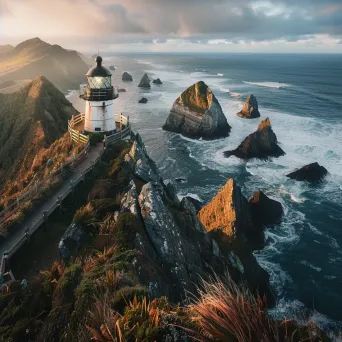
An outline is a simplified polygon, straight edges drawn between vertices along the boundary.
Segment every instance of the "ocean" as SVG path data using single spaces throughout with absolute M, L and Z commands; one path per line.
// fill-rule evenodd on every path
M 267 54 L 117 54 L 103 56 L 105 65 L 115 65 L 116 69 L 113 73 L 113 84 L 126 89 L 115 102 L 117 112 L 129 115 L 133 130 L 140 133 L 152 158 L 156 161 L 165 179 L 183 178 L 182 183 L 175 183 L 179 196 L 193 196 L 206 204 L 230 178 L 234 178 L 248 199 L 259 188 L 272 198 L 282 203 L 285 213 L 281 224 L 266 230 L 266 248 L 254 253 L 260 263 L 270 275 L 271 283 L 277 297 L 277 306 L 269 312 L 276 318 L 293 318 L 299 321 L 310 319 L 329 331 L 342 326 L 342 92 L 342 55 Z M 191 140 L 176 134 L 165 132 L 161 129 L 176 98 L 188 87 L 199 80 L 206 82 L 219 101 L 232 129 L 229 137 L 213 141 Z M 255 160 L 243 161 L 235 157 L 223 158 L 223 151 L 236 148 L 245 137 L 256 130 L 260 120 L 270 117 L 273 129 L 286 156 L 266 161 Z M 314 186 L 288 179 L 285 175 L 296 168 L 316 161 L 330 172 L 322 184 Z M 258 101 L 261 118 L 250 120 L 240 118 L 235 115 L 249 94 L 254 94 Z M 161 78 L 163 85 L 153 85 L 150 91 L 136 87 L 145 71 L 152 78 Z M 84 111 L 84 102 L 77 97 L 77 92 L 73 92 L 68 96 L 78 110 Z M 121 82 L 122 71 L 129 71 L 135 80 L 131 83 Z M 148 104 L 138 104 L 138 100 L 143 96 L 148 99 Z

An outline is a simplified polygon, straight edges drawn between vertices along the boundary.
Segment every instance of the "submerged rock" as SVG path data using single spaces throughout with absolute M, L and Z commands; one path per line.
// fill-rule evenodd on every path
M 242 159 L 258 158 L 262 159 L 266 159 L 269 157 L 278 157 L 286 154 L 278 145 L 277 138 L 271 127 L 271 123 L 268 117 L 259 124 L 257 131 L 251 134 L 239 145 L 237 149 L 230 151 L 225 151 L 224 154 L 225 157 L 229 157 L 232 155 Z
M 146 104 L 148 101 L 148 99 L 144 97 L 142 98 L 137 102 L 139 103 Z
M 159 85 L 163 84 L 161 80 L 158 78 L 153 80 L 153 84 L 158 84 Z
M 202 81 L 200 81 L 190 87 L 181 94 L 174 103 L 166 122 L 163 127 L 164 130 L 180 133 L 185 136 L 192 138 L 214 139 L 228 136 L 231 128 L 228 123 L 226 118 L 218 101 L 209 87 Z
M 281 203 L 272 199 L 268 197 L 261 191 L 257 191 L 253 193 L 253 197 L 249 200 L 252 217 L 254 225 L 259 225 L 259 226 L 276 224 L 280 222 L 283 214 L 283 209 Z
M 322 166 L 316 162 L 306 165 L 299 169 L 294 171 L 287 175 L 286 176 L 292 179 L 294 179 L 300 181 L 307 181 L 312 183 L 316 183 L 321 182 L 328 173 L 328 171 Z
M 253 228 L 249 206 L 247 199 L 243 195 L 240 188 L 233 179 L 229 179 L 225 185 L 224 185 L 210 202 L 199 211 L 198 216 L 200 220 L 209 232 L 216 229 L 220 230 L 227 235 L 233 238 L 253 232 Z
M 133 81 L 133 79 L 131 75 L 127 72 L 123 72 L 122 77 L 122 81 Z
M 150 82 L 150 80 L 147 74 L 148 73 L 145 73 L 140 82 L 138 86 L 139 87 L 145 88 L 149 88 L 151 87 Z
M 247 99 L 243 105 L 241 111 L 237 113 L 238 116 L 244 118 L 255 118 L 260 117 L 260 114 L 258 108 L 258 104 L 256 98 L 252 93 Z

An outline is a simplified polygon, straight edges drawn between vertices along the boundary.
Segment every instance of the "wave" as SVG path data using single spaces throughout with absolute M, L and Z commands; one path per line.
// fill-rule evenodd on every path
M 221 91 L 223 92 L 230 93 L 230 90 L 227 88 L 221 87 L 220 90 Z
M 304 265 L 318 272 L 321 272 L 322 269 L 319 267 L 313 265 L 306 260 L 302 260 L 300 263 L 303 265 Z
M 190 193 L 186 193 L 188 194 L 183 195 L 185 194 L 177 194 L 177 195 L 181 201 L 184 197 L 190 197 L 195 199 L 201 202 L 203 202 L 203 200 L 196 194 Z
M 276 82 L 251 82 L 243 81 L 243 83 L 253 85 L 265 87 L 281 89 L 280 88 L 290 87 L 290 85 L 288 84 Z
M 136 59 L 135 60 L 136 62 L 140 64 L 151 65 L 152 63 L 152 62 L 144 60 Z
M 221 77 L 225 75 L 221 73 L 217 73 L 217 76 L 221 76 Z

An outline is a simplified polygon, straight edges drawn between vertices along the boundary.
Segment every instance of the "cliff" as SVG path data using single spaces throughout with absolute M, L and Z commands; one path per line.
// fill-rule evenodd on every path
M 266 159 L 269 157 L 278 157 L 286 154 L 278 145 L 277 137 L 273 131 L 268 117 L 259 124 L 257 131 L 249 135 L 235 150 L 229 151 L 224 152 L 225 157 L 229 157 L 232 155 L 242 159 L 249 159 L 253 158 Z
M 69 51 L 64 49 L 58 45 L 51 45 L 37 38 L 33 38 L 18 44 L 15 48 L 11 49 L 1 56 L 0 63 L 0 82 L 9 81 L 23 82 L 28 79 L 31 80 L 40 75 L 44 75 L 47 78 L 61 91 L 66 92 L 70 89 L 74 89 L 78 88 L 80 83 L 84 82 L 85 77 L 88 67 L 76 51 Z
M 228 123 L 226 118 L 218 101 L 212 91 L 202 80 L 190 87 L 181 94 L 174 103 L 163 129 L 171 132 L 180 133 L 185 136 L 196 139 L 200 138 L 207 139 L 212 139 L 226 137 L 228 136 L 231 128 Z
M 7 180 L 18 178 L 28 170 L 30 170 L 34 159 L 39 150 L 50 145 L 56 140 L 62 137 L 67 130 L 67 122 L 76 111 L 62 93 L 48 80 L 44 77 L 40 76 L 28 84 L 18 92 L 10 94 L 0 94 L 0 179 L 4 182 Z

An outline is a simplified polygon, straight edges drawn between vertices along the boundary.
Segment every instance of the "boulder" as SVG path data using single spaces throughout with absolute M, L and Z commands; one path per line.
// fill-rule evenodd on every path
M 122 77 L 122 81 L 133 81 L 133 79 L 131 75 L 127 72 L 123 72 Z
M 228 123 L 226 118 L 218 101 L 209 87 L 202 81 L 200 81 L 190 87 L 181 94 L 174 103 L 169 115 L 162 129 L 181 134 L 188 137 L 196 139 L 200 138 L 207 139 L 212 139 L 226 137 L 228 136 L 231 128 Z
M 111 66 L 109 66 L 109 70 L 111 70 L 115 71 L 116 69 L 113 65 Z
M 237 113 L 238 116 L 244 118 L 255 118 L 260 117 L 260 114 L 258 108 L 258 104 L 256 98 L 252 93 L 247 99 L 243 105 L 241 111 Z
M 301 168 L 294 171 L 287 175 L 286 176 L 292 179 L 294 179 L 300 181 L 307 181 L 311 183 L 316 183 L 321 182 L 328 173 L 328 171 L 322 166 L 316 162 L 304 166 Z
M 82 228 L 74 223 L 72 223 L 67 229 L 60 240 L 58 248 L 59 248 L 59 254 L 62 259 L 67 259 L 71 256 L 72 252 L 81 247 L 82 247 L 83 243 L 85 242 L 86 234 Z
M 126 92 L 126 89 L 122 88 L 120 88 L 119 87 L 118 92 Z
M 150 80 L 147 74 L 148 73 L 145 73 L 140 82 L 138 86 L 138 87 L 145 88 L 149 88 L 151 87 L 150 82 Z
M 148 101 L 148 99 L 144 97 L 142 98 L 137 102 L 139 103 L 146 104 Z
M 255 191 L 253 197 L 249 200 L 251 215 L 252 213 L 253 225 L 258 226 L 270 225 L 280 223 L 283 213 L 283 209 L 281 203 L 272 199 L 268 197 L 261 191 Z
M 247 200 L 243 195 L 240 188 L 233 179 L 229 179 L 226 184 L 222 187 L 211 201 L 199 211 L 198 216 L 208 232 L 217 229 L 223 232 L 224 234 L 234 238 L 252 233 L 254 229 L 252 223 L 249 205 Z
M 161 78 L 158 78 L 153 80 L 153 84 L 155 84 L 159 85 L 163 84 L 161 80 L 159 79 Z
M 271 127 L 271 123 L 268 117 L 259 124 L 257 131 L 249 135 L 235 150 L 229 151 L 225 151 L 224 154 L 225 157 L 229 157 L 232 155 L 242 159 L 248 159 L 255 158 L 266 159 L 269 157 L 278 157 L 286 154 L 278 145 L 277 138 Z

